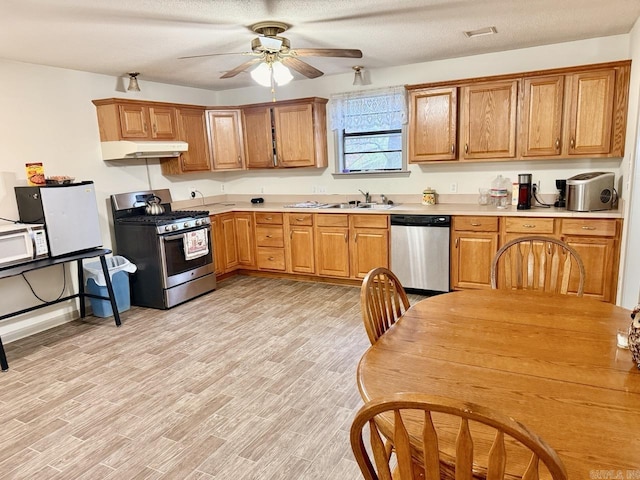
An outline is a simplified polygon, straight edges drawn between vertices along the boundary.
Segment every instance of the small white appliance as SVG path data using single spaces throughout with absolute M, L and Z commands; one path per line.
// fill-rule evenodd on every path
M 566 206 L 567 210 L 574 211 L 586 212 L 612 209 L 615 196 L 614 181 L 615 176 L 613 172 L 590 172 L 574 176 L 566 180 L 567 197 Z
M 88 250 L 102 246 L 102 239 L 94 185 L 92 180 L 78 183 L 65 185 L 23 186 L 15 187 L 16 197 L 20 221 L 26 223 L 44 223 L 49 251 L 52 257 Z
M 30 225 L 18 223 L 0 226 L 0 268 L 12 266 L 48 257 L 49 255 L 45 232 L 44 225 L 38 224 Z

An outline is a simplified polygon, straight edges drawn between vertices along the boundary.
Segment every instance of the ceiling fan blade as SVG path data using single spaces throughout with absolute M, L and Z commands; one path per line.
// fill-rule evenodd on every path
M 303 48 L 301 49 L 295 49 L 291 52 L 295 56 L 307 56 L 330 57 L 362 58 L 362 51 L 357 49 L 337 49 L 315 48 Z
M 281 62 L 286 66 L 291 68 L 305 76 L 309 78 L 316 78 L 322 76 L 323 72 L 308 64 L 296 58 L 292 57 L 285 57 L 281 58 Z
M 207 54 L 195 55 L 178 57 L 178 59 L 184 59 L 199 58 L 216 56 L 229 55 L 257 55 L 252 52 L 228 52 L 224 53 L 219 53 Z
M 262 56 L 257 58 L 254 58 L 242 64 L 227 72 L 219 78 L 223 79 L 230 78 L 235 76 L 244 71 L 251 66 L 262 61 L 263 60 Z

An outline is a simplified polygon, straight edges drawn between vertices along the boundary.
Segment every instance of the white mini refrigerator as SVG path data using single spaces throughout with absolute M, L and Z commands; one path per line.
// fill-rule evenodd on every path
M 21 223 L 43 223 L 45 226 L 50 255 L 54 257 L 92 249 L 102 246 L 102 237 L 99 224 L 99 218 L 94 184 L 91 180 L 78 183 L 63 185 L 31 186 L 15 187 L 16 198 Z

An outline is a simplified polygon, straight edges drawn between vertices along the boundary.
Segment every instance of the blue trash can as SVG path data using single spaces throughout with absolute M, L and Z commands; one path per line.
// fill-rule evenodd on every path
M 113 289 L 118 312 L 123 312 L 130 308 L 130 297 L 129 274 L 135 272 L 137 267 L 123 256 L 114 256 L 106 259 L 107 266 Z M 108 291 L 102 267 L 100 262 L 92 262 L 84 265 L 84 273 L 86 280 L 86 293 L 108 297 Z M 90 304 L 94 315 L 98 317 L 109 317 L 113 315 L 113 310 L 110 301 L 90 298 Z

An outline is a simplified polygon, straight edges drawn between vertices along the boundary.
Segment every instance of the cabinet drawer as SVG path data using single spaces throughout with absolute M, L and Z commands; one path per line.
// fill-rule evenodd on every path
M 453 229 L 463 231 L 473 231 L 496 232 L 498 231 L 498 217 L 474 216 L 453 216 Z
M 569 235 L 609 236 L 616 236 L 616 220 L 598 219 L 562 219 L 561 224 L 561 233 Z
M 517 217 L 504 217 L 505 225 L 505 233 L 524 233 L 537 234 L 539 233 L 550 234 L 554 233 L 554 219 L 552 218 Z
M 313 224 L 313 214 L 288 214 L 288 221 L 289 225 L 312 226 Z
M 285 271 L 285 257 L 284 248 L 257 247 L 257 265 L 259 269 L 278 270 Z
M 385 215 L 371 214 L 373 215 L 365 214 L 354 214 L 350 216 L 351 220 L 351 226 L 355 228 L 388 228 L 389 224 L 389 216 Z
M 283 225 L 283 213 L 255 213 L 255 219 L 257 224 L 274 224 Z
M 256 227 L 256 245 L 259 247 L 284 247 L 284 237 L 283 228 L 279 226 L 261 225 L 259 223 Z
M 316 225 L 320 227 L 348 227 L 348 214 L 316 214 Z

